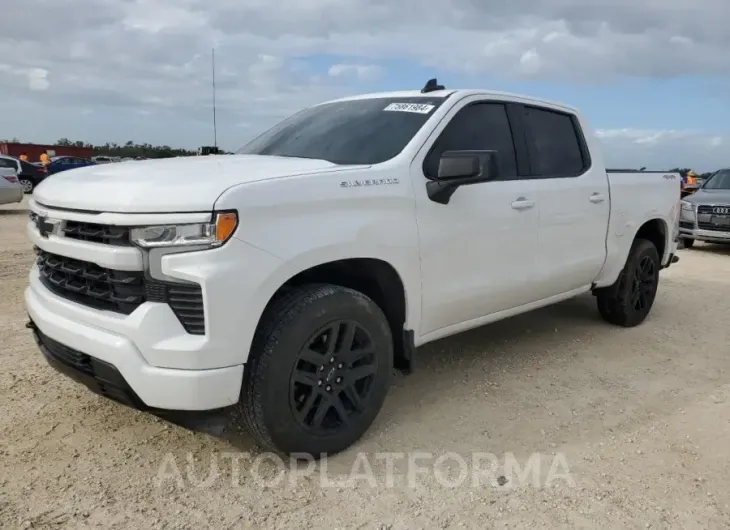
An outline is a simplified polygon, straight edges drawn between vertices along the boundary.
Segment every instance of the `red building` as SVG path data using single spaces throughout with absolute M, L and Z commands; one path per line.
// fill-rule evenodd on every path
M 84 158 L 91 158 L 93 155 L 93 149 L 89 147 L 65 146 L 18 143 L 0 143 L 0 153 L 9 156 L 18 157 L 23 153 L 27 154 L 29 162 L 36 162 L 40 161 L 40 155 L 45 152 L 52 156 L 74 156 Z

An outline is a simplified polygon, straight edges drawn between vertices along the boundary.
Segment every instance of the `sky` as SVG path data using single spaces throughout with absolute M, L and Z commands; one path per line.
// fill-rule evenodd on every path
M 483 88 L 548 98 L 578 107 L 595 129 L 610 167 L 662 169 L 687 166 L 704 172 L 730 165 L 730 0 L 439 0 L 100 0 L 27 0 L 7 2 L 0 18 L 0 137 L 44 144 L 65 138 L 96 143 L 133 141 L 190 148 L 213 144 L 211 51 L 215 47 L 217 140 L 220 147 L 231 151 L 290 114 L 309 105 L 344 95 L 386 90 L 419 89 L 433 76 L 448 88 Z

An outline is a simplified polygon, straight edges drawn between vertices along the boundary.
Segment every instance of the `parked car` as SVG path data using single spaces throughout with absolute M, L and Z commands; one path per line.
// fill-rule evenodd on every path
M 17 177 L 25 193 L 32 193 L 36 186 L 46 178 L 47 174 L 47 169 L 41 164 L 37 165 L 12 157 L 4 155 L 0 155 L 0 168 L 5 168 L 12 169 Z
M 105 156 L 101 155 L 103 156 L 95 156 L 91 158 L 91 161 L 95 163 L 96 164 L 106 164 L 116 162 L 119 160 L 109 156 Z
M 582 294 L 594 293 L 601 317 L 616 326 L 635 327 L 647 318 L 656 296 L 660 271 L 676 261 L 680 180 L 666 174 L 606 173 L 599 142 L 575 108 L 530 97 L 476 90 L 446 90 L 430 81 L 423 90 L 365 95 L 320 104 L 297 113 L 251 141 L 233 156 L 202 156 L 122 164 L 101 178 L 95 166 L 48 178 L 35 192 L 27 234 L 39 253 L 25 295 L 30 327 L 48 363 L 103 395 L 144 410 L 225 410 L 235 427 L 247 427 L 260 445 L 280 453 L 333 454 L 356 442 L 376 418 L 390 386 L 393 368 L 412 372 L 417 347 L 443 337 Z
M 49 174 L 54 174 L 71 169 L 75 169 L 92 165 L 97 165 L 92 160 L 78 157 L 68 156 L 57 156 L 51 158 L 47 168 Z
M 721 169 L 710 176 L 695 193 L 685 197 L 681 202 L 680 235 L 686 248 L 691 248 L 697 240 L 701 241 L 719 243 L 730 243 L 730 169 Z
M 22 202 L 23 198 L 23 189 L 19 182 L 14 170 L 6 167 L 0 167 L 0 205 Z

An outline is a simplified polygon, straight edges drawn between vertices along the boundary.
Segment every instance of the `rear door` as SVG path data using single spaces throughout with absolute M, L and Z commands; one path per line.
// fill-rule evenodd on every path
M 558 295 L 589 285 L 596 279 L 606 259 L 606 240 L 610 209 L 608 178 L 601 159 L 592 160 L 580 120 L 572 113 L 548 107 L 524 106 L 523 119 L 529 155 L 531 179 L 535 179 L 540 210 L 539 242 L 535 257 L 537 266 L 538 292 L 542 298 Z

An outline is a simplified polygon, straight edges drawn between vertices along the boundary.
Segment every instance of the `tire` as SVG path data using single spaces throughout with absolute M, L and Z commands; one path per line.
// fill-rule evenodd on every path
M 21 178 L 20 177 L 19 182 L 23 188 L 24 193 L 29 194 L 33 192 L 35 186 L 33 182 L 32 181 L 28 179 Z
M 334 285 L 317 284 L 297 288 L 276 300 L 266 311 L 257 330 L 244 374 L 241 396 L 233 421 L 246 429 L 263 448 L 284 455 L 301 454 L 317 459 L 323 454 L 333 455 L 351 446 L 367 431 L 381 409 L 390 385 L 393 363 L 393 340 L 388 321 L 380 308 L 369 298 L 358 291 Z M 348 349 L 343 338 L 349 330 L 356 346 Z M 372 352 L 363 356 L 364 351 Z
M 686 249 L 690 249 L 694 246 L 695 240 L 693 239 L 684 238 L 682 239 L 683 247 Z
M 608 322 L 623 327 L 633 327 L 642 323 L 648 315 L 653 305 L 658 287 L 660 263 L 660 259 L 655 245 L 650 241 L 637 238 L 633 243 L 624 268 L 616 281 L 612 286 L 597 290 L 597 304 L 600 315 Z

